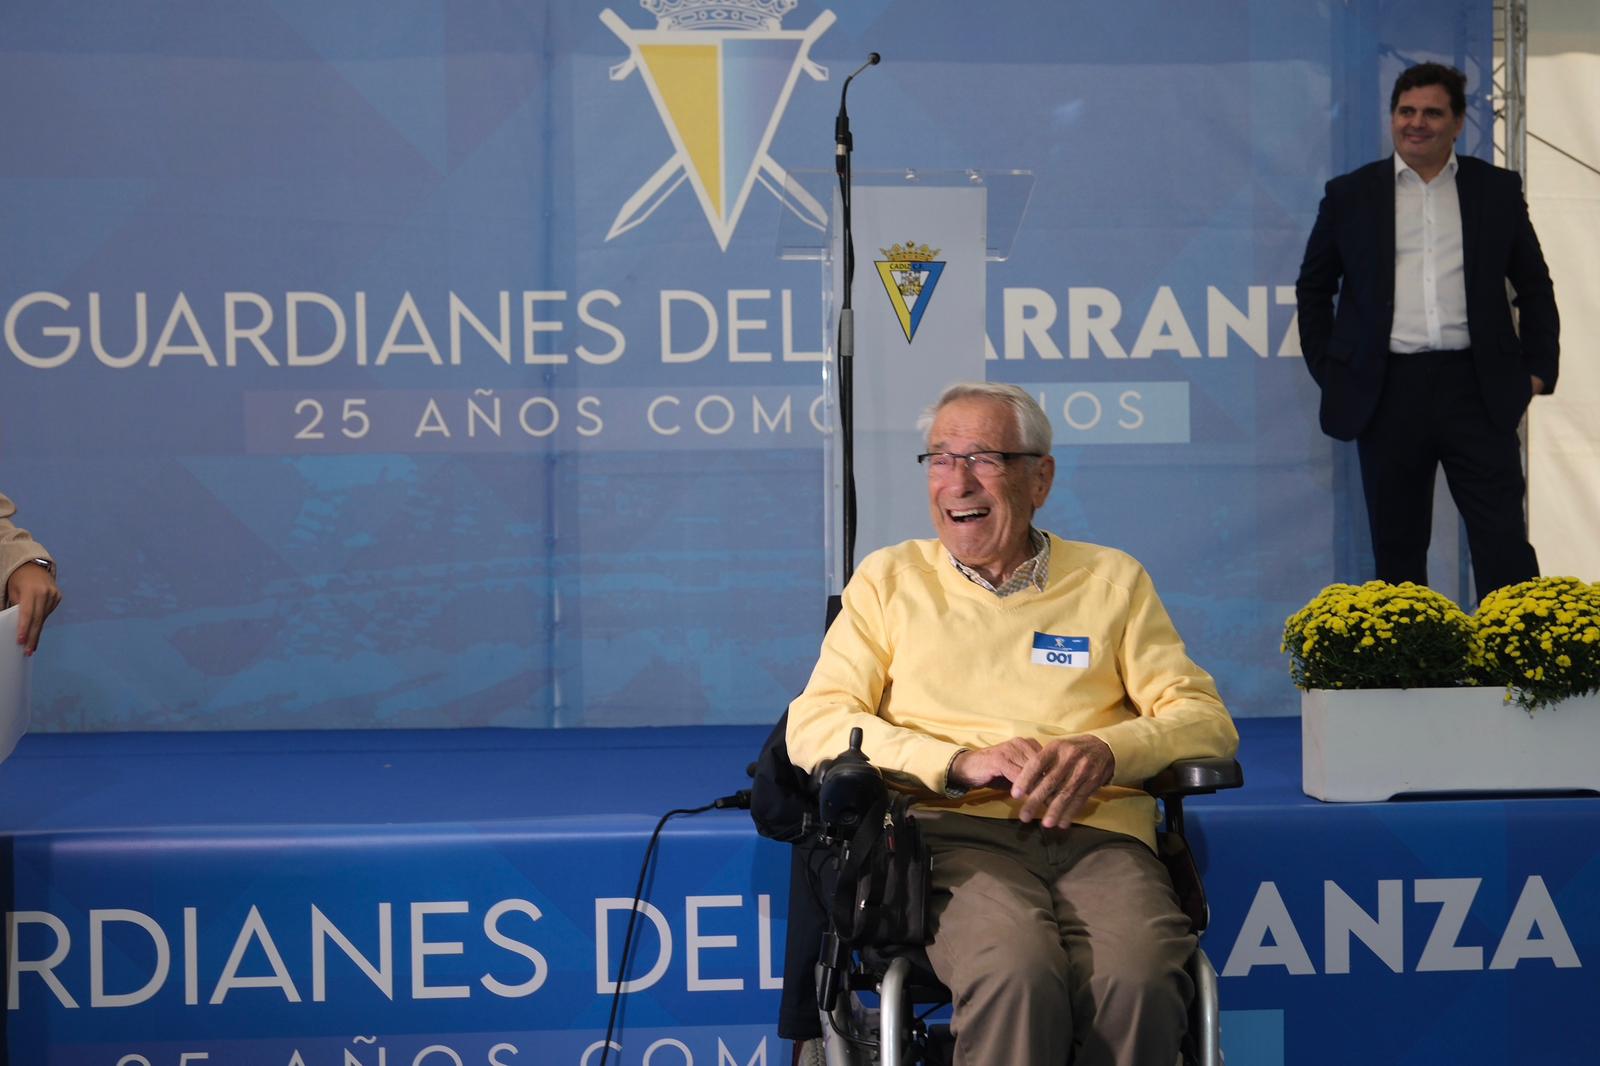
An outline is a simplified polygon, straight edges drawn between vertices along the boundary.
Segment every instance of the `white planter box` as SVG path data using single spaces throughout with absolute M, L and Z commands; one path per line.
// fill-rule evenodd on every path
M 1302 788 L 1311 797 L 1333 801 L 1379 801 L 1412 792 L 1600 790 L 1600 693 L 1528 712 L 1507 701 L 1502 687 L 1471 688 L 1314 690 L 1302 693 Z

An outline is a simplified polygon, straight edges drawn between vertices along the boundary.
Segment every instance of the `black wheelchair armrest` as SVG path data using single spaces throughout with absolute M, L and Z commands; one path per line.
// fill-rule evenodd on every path
M 1196 934 L 1204 931 L 1209 921 L 1209 911 L 1199 870 L 1185 837 L 1184 798 L 1239 787 L 1243 784 L 1243 770 L 1234 758 L 1213 757 L 1177 760 L 1146 782 L 1146 790 L 1161 802 L 1164 818 L 1163 830 L 1158 837 L 1158 855 L 1167 868 L 1182 907 Z
M 1236 759 L 1220 757 L 1177 760 L 1146 782 L 1146 791 L 1163 800 L 1188 796 L 1209 794 L 1222 790 L 1240 787 L 1244 782 L 1243 770 Z

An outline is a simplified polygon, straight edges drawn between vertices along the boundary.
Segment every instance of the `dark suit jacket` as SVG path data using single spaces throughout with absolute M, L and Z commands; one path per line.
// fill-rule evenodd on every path
M 1322 390 L 1320 418 L 1323 431 L 1337 439 L 1352 440 L 1369 424 L 1382 389 L 1394 308 L 1394 241 L 1395 181 L 1392 156 L 1328 181 L 1297 280 L 1298 324 L 1305 364 Z M 1468 326 L 1478 379 L 1491 420 L 1502 427 L 1515 426 L 1531 395 L 1529 374 L 1541 377 L 1548 393 L 1557 381 L 1559 322 L 1551 280 L 1528 215 L 1518 175 L 1471 157 L 1458 156 L 1457 187 L 1461 213 Z M 1520 338 L 1513 322 L 1504 286 L 1510 280 L 1520 313 Z

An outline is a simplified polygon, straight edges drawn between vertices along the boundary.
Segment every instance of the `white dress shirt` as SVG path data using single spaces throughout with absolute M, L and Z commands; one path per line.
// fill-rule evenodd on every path
M 1470 348 L 1465 290 L 1462 222 L 1456 179 L 1459 164 L 1453 150 L 1446 166 L 1427 183 L 1395 154 L 1395 265 L 1394 310 L 1389 348 L 1396 353 Z

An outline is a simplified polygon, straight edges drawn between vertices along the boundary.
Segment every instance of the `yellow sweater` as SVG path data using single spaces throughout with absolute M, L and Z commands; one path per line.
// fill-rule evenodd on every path
M 864 560 L 843 594 L 843 611 L 830 628 L 806 690 L 790 705 L 787 738 L 791 761 L 808 770 L 846 748 L 851 727 L 863 728 L 863 751 L 894 783 L 925 793 L 922 802 L 985 817 L 1014 818 L 1022 804 L 1000 789 L 974 790 L 958 800 L 945 797 L 947 767 L 960 749 L 993 746 L 1012 737 L 1052 738 L 1089 732 L 1105 740 L 1115 755 L 1114 779 L 1088 802 L 1076 821 L 1154 843 L 1156 806 L 1141 784 L 1178 758 L 1233 755 L 1238 735 L 1210 676 L 1190 660 L 1142 565 L 1123 552 L 1053 537 L 1048 584 L 1000 598 L 956 572 L 939 540 L 914 540 L 875 552 Z

